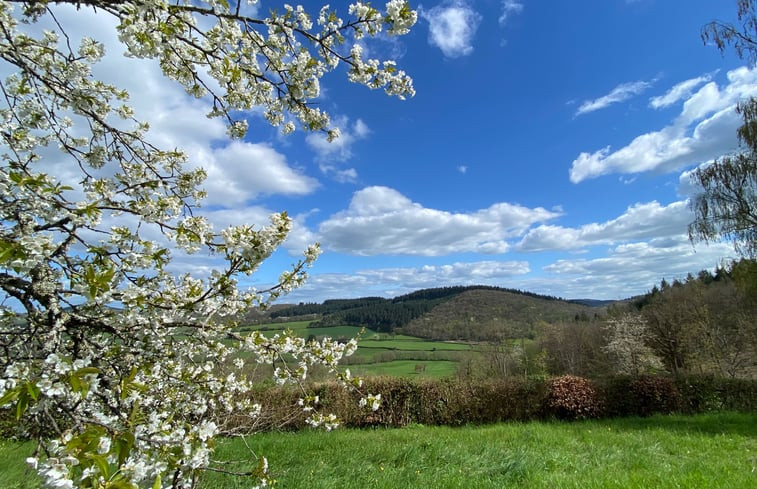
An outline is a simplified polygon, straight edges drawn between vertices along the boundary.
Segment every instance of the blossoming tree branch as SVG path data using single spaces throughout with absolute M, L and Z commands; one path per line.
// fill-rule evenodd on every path
M 245 115 L 254 108 L 285 134 L 296 130 L 325 131 L 331 139 L 340 136 L 325 113 L 314 104 L 323 77 L 333 71 L 345 72 L 350 80 L 401 98 L 414 95 L 412 80 L 391 61 L 365 58 L 361 47 L 365 36 L 406 34 L 418 18 L 405 1 L 390 0 L 381 11 L 364 2 L 353 3 L 344 14 L 326 6 L 315 12 L 285 5 L 265 18 L 256 17 L 256 1 L 138 0 L 19 1 L 0 1 L 0 64 L 6 76 L 0 83 L 0 289 L 0 406 L 17 418 L 19 427 L 39 442 L 35 455 L 29 459 L 49 487 L 125 488 L 195 487 L 199 472 L 212 468 L 212 441 L 221 431 L 216 422 L 226 413 L 260 414 L 243 371 L 246 362 L 273 364 L 276 381 L 302 383 L 312 365 L 324 365 L 345 385 L 359 381 L 336 369 L 339 359 L 355 351 L 355 342 L 309 341 L 287 334 L 268 336 L 235 334 L 238 318 L 250 307 L 261 307 L 301 284 L 319 251 L 316 244 L 268 290 L 242 289 L 238 277 L 251 274 L 285 239 L 292 223 L 286 213 L 273 215 L 265 227 L 243 224 L 216 231 L 200 211 L 205 171 L 179 150 L 151 144 L 148 121 L 138 121 L 126 91 L 93 76 L 93 67 L 107 55 L 100 40 L 80 36 L 62 20 L 61 9 L 83 9 L 114 20 L 126 57 L 156 59 L 165 75 L 208 104 L 209 117 L 224 118 L 231 138 L 243 138 L 248 130 Z M 201 277 L 172 273 L 171 260 L 178 253 L 222 256 L 224 265 Z M 304 391 L 300 403 L 313 425 L 336 426 L 337 420 L 314 409 L 316 400 Z M 266 460 L 252 460 L 249 473 L 262 486 L 268 482 Z M 361 403 L 377 408 L 378 397 L 368 396 Z

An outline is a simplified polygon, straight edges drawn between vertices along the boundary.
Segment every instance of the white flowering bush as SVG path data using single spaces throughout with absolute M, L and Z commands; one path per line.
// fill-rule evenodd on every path
M 323 365 L 347 385 L 358 381 L 337 370 L 338 361 L 355 350 L 356 342 L 308 341 L 290 335 L 236 334 L 237 319 L 249 308 L 262 307 L 301 284 L 319 252 L 316 244 L 268 290 L 241 289 L 239 277 L 253 274 L 286 238 L 292 223 L 286 213 L 274 215 L 267 226 L 240 225 L 217 231 L 199 211 L 205 173 L 179 150 L 160 148 L 148 142 L 148 124 L 135 118 L 127 92 L 93 77 L 93 66 L 106 55 L 103 44 L 87 37 L 76 41 L 55 13 L 65 3 L 116 19 L 118 34 L 128 56 L 158 60 L 165 76 L 181 84 L 190 95 L 209 101 L 209 117 L 225 118 L 230 136 L 239 139 L 247 133 L 246 111 L 256 109 L 285 134 L 300 128 L 339 137 L 328 116 L 314 104 L 323 76 L 343 65 L 350 80 L 401 98 L 414 95 L 411 79 L 392 62 L 365 58 L 359 39 L 385 31 L 390 35 L 406 34 L 418 18 L 405 1 L 390 0 L 382 12 L 362 1 L 349 6 L 345 20 L 327 5 L 311 15 L 301 6 L 284 5 L 266 18 L 252 17 L 256 1 L 196 0 L 75 0 L 67 1 L 0 1 L 0 56 L 5 77 L 0 83 L 0 406 L 17 418 L 19 427 L 38 440 L 38 450 L 29 460 L 50 488 L 193 488 L 201 471 L 212 468 L 213 439 L 220 433 L 216 420 L 225 413 L 259 414 L 243 369 L 248 362 L 272 364 L 277 383 L 302 382 L 312 365 Z M 172 273 L 171 261 L 177 252 L 221 256 L 225 265 L 201 277 Z M 318 401 L 303 390 L 302 405 L 313 425 L 335 426 L 339 420 L 314 408 Z M 266 459 L 253 460 L 249 473 L 260 487 L 269 483 Z M 50 172 L 49 158 L 67 162 L 67 179 Z M 362 404 L 376 409 L 381 398 L 370 396 Z M 43 21 L 55 30 L 34 29 Z
M 602 349 L 609 354 L 614 361 L 618 374 L 637 375 L 662 371 L 664 367 L 662 361 L 648 344 L 651 337 L 647 322 L 640 314 L 626 314 L 617 318 L 608 320 L 605 330 L 607 337 L 607 343 Z

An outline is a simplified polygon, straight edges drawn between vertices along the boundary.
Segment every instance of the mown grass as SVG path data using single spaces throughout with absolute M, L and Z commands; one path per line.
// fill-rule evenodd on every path
M 7 489 L 28 489 L 40 487 L 40 480 L 32 470 L 25 462 L 25 459 L 33 454 L 35 446 L 33 442 L 26 442 L 22 443 L 5 440 L 0 439 L 0 488 Z
M 373 488 L 583 488 L 701 488 L 744 489 L 757 487 L 757 414 L 716 413 L 696 416 L 661 416 L 566 423 L 556 422 L 518 423 L 459 428 L 414 426 L 402 429 L 307 431 L 296 433 L 266 433 L 247 438 L 246 443 L 258 454 L 268 456 L 272 474 L 281 488 L 338 488 L 342 489 Z M 22 465 L 33 448 L 30 444 L 3 442 L 0 446 L 0 487 L 18 489 L 37 487 L 38 482 Z M 218 459 L 226 461 L 250 459 L 250 451 L 242 440 L 221 440 L 216 455 Z M 201 488 L 233 489 L 250 487 L 250 480 L 213 473 L 206 473 Z M 222 466 L 227 470 L 243 469 L 246 465 L 234 463 Z
M 310 321 L 296 321 L 292 322 L 243 326 L 239 332 L 246 333 L 257 330 L 268 337 L 288 329 L 302 337 L 314 336 L 343 339 L 359 337 L 358 348 L 349 364 L 350 370 L 364 377 L 371 376 L 385 376 L 442 378 L 454 375 L 457 370 L 457 362 L 448 358 L 433 358 L 437 352 L 457 352 L 472 351 L 472 345 L 464 343 L 435 341 L 429 341 L 418 337 L 380 333 L 355 326 L 345 325 L 313 328 L 309 328 Z M 412 355 L 416 351 L 420 355 Z M 392 355 L 399 352 L 398 356 Z
M 471 350 L 471 345 L 462 343 L 425 341 L 419 338 L 409 337 L 405 337 L 401 339 L 361 339 L 359 342 L 359 348 L 381 348 L 397 350 L 426 351 L 460 351 Z
M 439 378 L 451 376 L 455 374 L 457 370 L 457 363 L 452 361 L 440 360 L 426 360 L 422 361 L 410 360 L 396 360 L 378 363 L 357 364 L 349 366 L 351 372 L 362 377 L 370 376 L 415 377 L 419 376 L 435 378 Z

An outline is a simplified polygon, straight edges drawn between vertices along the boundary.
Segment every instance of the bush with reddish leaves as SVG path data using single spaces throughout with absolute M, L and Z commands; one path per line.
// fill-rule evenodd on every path
M 548 380 L 548 392 L 545 401 L 545 409 L 547 413 L 559 419 L 581 419 L 598 417 L 601 413 L 601 402 L 591 381 L 581 377 L 567 375 Z

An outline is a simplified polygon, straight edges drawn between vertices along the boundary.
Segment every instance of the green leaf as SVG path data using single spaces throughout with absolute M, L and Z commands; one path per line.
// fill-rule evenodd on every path
M 74 374 L 80 377 L 91 374 L 97 374 L 100 372 L 98 368 L 94 367 L 83 367 L 74 372 Z
M 34 383 L 32 382 L 27 382 L 26 385 L 26 390 L 29 396 L 32 400 L 36 402 L 38 399 L 40 391 L 39 387 Z
M 128 458 L 135 442 L 134 435 L 130 432 L 127 431 L 120 434 L 113 439 L 113 450 L 118 459 L 118 465 L 121 466 Z
M 0 399 L 0 407 L 10 403 L 14 402 L 18 398 L 20 391 L 22 387 L 18 386 L 14 388 L 6 391 L 4 395 Z
M 25 390 L 21 390 L 18 396 L 16 407 L 16 419 L 19 420 L 27 409 L 29 405 L 29 393 Z
M 23 250 L 18 244 L 12 241 L 0 240 L 0 264 L 9 262 L 15 259 L 25 257 Z
M 98 454 L 90 453 L 85 454 L 85 458 L 91 460 L 97 466 L 99 470 L 101 475 L 106 479 L 108 479 L 110 475 L 110 469 L 109 465 L 105 456 Z

